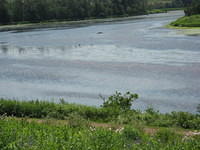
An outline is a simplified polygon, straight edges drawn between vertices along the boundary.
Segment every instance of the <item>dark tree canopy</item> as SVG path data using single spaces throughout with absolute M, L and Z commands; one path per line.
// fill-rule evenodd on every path
M 187 7 L 186 13 L 187 15 L 199 13 L 199 0 L 0 0 L 0 24 L 6 24 L 18 22 L 38 22 L 56 20 L 77 20 L 93 18 L 101 18 L 117 16 L 128 16 L 146 14 L 148 9 L 163 8 Z
M 7 7 L 7 1 L 5 0 L 0 0 L 0 23 L 4 24 L 8 22 L 9 22 L 10 18 L 9 20 L 9 13 Z
M 0 0 L 0 23 L 25 22 L 38 22 L 52 20 L 77 20 L 91 18 L 99 18 L 113 16 L 126 16 L 131 15 L 146 14 L 146 0 Z
M 185 13 L 188 17 L 189 16 L 197 14 L 200 14 L 200 0 L 193 0 L 190 5 L 187 5 L 189 6 L 185 9 Z

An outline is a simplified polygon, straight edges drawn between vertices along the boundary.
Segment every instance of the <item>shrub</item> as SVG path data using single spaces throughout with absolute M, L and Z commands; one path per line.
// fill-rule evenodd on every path
M 186 129 L 192 129 L 190 128 L 196 129 L 200 129 L 200 116 L 198 115 L 191 114 L 187 112 L 173 112 L 172 111 L 171 116 L 174 121 L 174 122 L 176 125 Z
M 123 137 L 127 140 L 134 141 L 138 141 L 142 139 L 141 131 L 139 131 L 139 130 L 134 128 L 130 126 L 126 126 L 123 131 L 122 134 Z
M 133 94 L 129 92 L 128 92 L 123 95 L 121 94 L 123 93 L 117 92 L 116 93 L 108 98 L 108 100 L 104 101 L 103 105 L 101 106 L 104 108 L 110 108 L 114 110 L 125 111 L 126 111 L 130 110 L 133 102 L 134 101 L 137 99 L 138 99 L 139 96 L 137 94 Z
M 88 121 L 86 120 L 82 117 L 76 113 L 72 113 L 74 114 L 70 114 L 70 115 L 67 120 L 68 120 L 68 125 L 73 128 L 82 128 L 90 126 L 89 125 Z
M 178 137 L 178 135 L 173 131 L 169 129 L 161 129 L 156 133 L 155 137 L 156 135 L 156 138 L 160 140 L 161 142 L 166 143 L 171 141 L 175 141 Z

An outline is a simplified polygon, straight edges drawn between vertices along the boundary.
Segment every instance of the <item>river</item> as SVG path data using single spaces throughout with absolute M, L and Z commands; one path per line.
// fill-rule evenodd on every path
M 184 35 L 180 29 L 169 29 L 164 26 L 180 17 L 184 15 L 182 11 L 175 11 L 167 13 L 150 15 L 138 17 L 130 20 L 84 25 L 77 27 L 43 29 L 19 31 L 0 32 L 0 97 L 21 100 L 30 100 L 38 99 L 43 100 L 56 101 L 60 98 L 64 98 L 68 102 L 99 106 L 103 103 L 99 95 L 107 97 L 117 91 L 125 92 L 128 91 L 139 94 L 140 98 L 134 102 L 134 108 L 143 110 L 149 107 L 153 107 L 161 112 L 182 111 L 195 112 L 197 106 L 200 102 L 200 36 L 192 36 Z

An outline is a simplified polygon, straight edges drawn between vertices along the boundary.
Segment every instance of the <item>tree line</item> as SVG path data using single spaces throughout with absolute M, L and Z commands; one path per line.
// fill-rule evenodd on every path
M 184 2 L 183 1 L 185 0 L 147 0 L 149 10 L 150 9 L 155 9 L 170 8 L 182 8 L 184 6 Z
M 200 0 L 191 0 L 193 1 L 190 0 L 190 2 L 186 9 L 185 8 L 185 12 L 186 16 L 192 16 L 190 15 L 200 14 Z
M 77 20 L 93 18 L 101 18 L 119 16 L 128 16 L 146 14 L 148 9 L 162 8 L 187 7 L 186 12 L 187 16 L 188 15 L 196 13 L 199 13 L 199 0 L 0 0 L 0 24 L 7 24 L 19 22 L 39 22 L 55 20 Z
M 77 20 L 91 18 L 102 18 L 112 16 L 123 16 L 136 15 L 145 14 L 147 9 L 146 8 L 146 0 L 0 0 L 0 23 L 5 24 L 15 22 L 38 22 L 50 20 Z

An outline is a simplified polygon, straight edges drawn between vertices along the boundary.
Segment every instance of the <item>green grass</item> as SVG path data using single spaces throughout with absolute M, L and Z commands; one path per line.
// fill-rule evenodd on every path
M 171 26 L 180 27 L 200 27 L 200 15 L 193 15 L 191 16 L 186 16 L 182 17 L 175 21 L 170 24 Z
M 76 128 L 65 125 L 58 126 L 45 123 L 40 124 L 33 122 L 28 122 L 26 119 L 22 120 L 17 120 L 10 118 L 0 118 L 0 149 L 3 150 L 178 150 L 182 149 L 187 150 L 198 150 L 200 147 L 200 136 L 191 136 L 186 137 L 182 135 L 176 133 L 172 130 L 168 129 L 162 129 L 153 135 L 146 134 L 143 130 L 130 126 L 125 126 L 125 128 L 119 131 L 112 129 L 85 127 Z
M 39 101 L 20 101 L 0 99 L 0 150 L 161 150 L 178 150 L 182 149 L 187 150 L 198 150 L 200 147 L 200 135 L 196 135 L 192 133 L 199 133 L 200 129 L 200 115 L 183 112 L 174 112 L 167 114 L 162 114 L 150 108 L 143 112 L 132 110 L 123 111 L 119 109 L 112 109 L 112 107 L 93 107 L 66 103 L 63 99 L 58 103 Z M 121 95 L 120 100 L 126 100 L 126 96 Z M 185 134 L 190 133 L 191 135 Z
M 184 8 L 163 8 L 161 9 L 153 9 L 148 11 L 148 14 L 152 14 L 161 13 L 167 13 L 169 11 L 182 10 L 184 10 Z
M 93 121 L 97 122 L 112 123 L 124 125 L 129 124 L 145 125 L 159 127 L 177 127 L 187 129 L 195 129 L 200 130 L 200 114 L 193 114 L 185 112 L 174 112 L 166 114 L 162 114 L 152 109 L 149 109 L 144 112 L 133 110 L 126 111 L 124 112 L 117 109 L 110 108 L 96 107 L 65 103 L 66 102 L 62 101 L 56 104 L 56 103 L 40 101 L 19 101 L 0 99 L 0 115 L 13 116 L 18 117 L 41 118 L 52 118 L 65 120 L 71 118 L 77 118 L 85 120 Z

